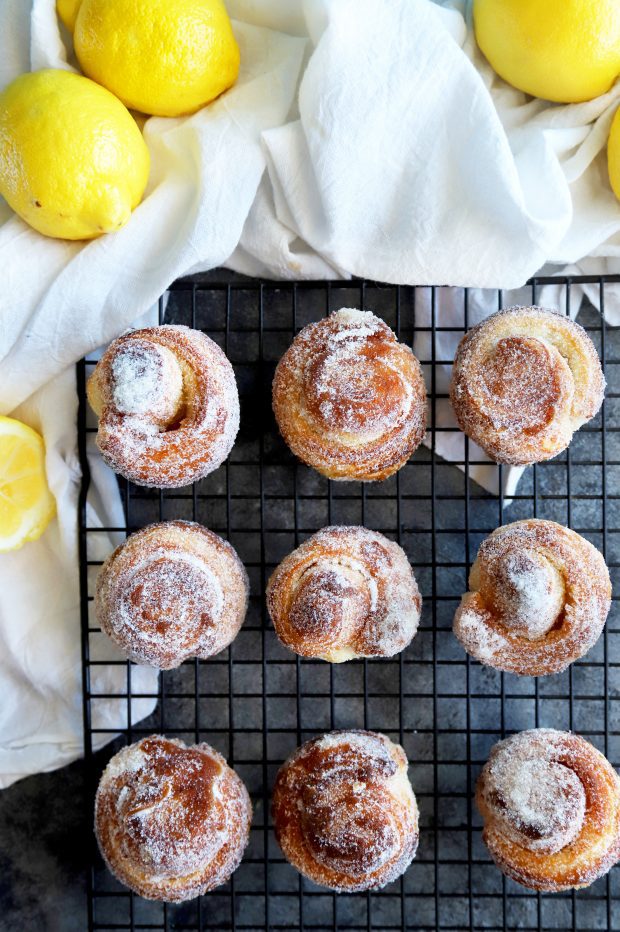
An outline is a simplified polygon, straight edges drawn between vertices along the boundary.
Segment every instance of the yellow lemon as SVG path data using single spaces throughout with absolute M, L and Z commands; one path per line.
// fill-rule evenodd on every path
M 18 549 L 25 543 L 39 538 L 55 514 L 55 501 L 47 485 L 45 466 L 45 451 L 42 437 L 35 431 L 20 421 L 4 416 L 0 418 L 0 552 Z
M 503 0 L 474 0 L 473 12 L 476 37 L 480 48 L 496 72 L 511 85 L 534 96 L 556 102 L 577 102 L 589 100 L 608 91 L 620 73 L 620 3 L 615 0 Z
M 239 51 L 223 0 L 91 0 L 82 0 L 75 25 L 74 44 L 77 57 L 84 73 L 117 95 L 129 108 L 161 116 L 175 116 L 194 112 L 218 96 L 235 82 L 239 69 Z
M 67 71 L 50 69 L 21 75 L 0 94 L 0 193 L 20 216 L 35 229 L 49 236 L 75 240 L 92 238 L 122 228 L 141 199 L 148 179 L 149 153 L 136 122 L 123 104 L 105 89 L 84 77 Z
M 56 8 L 59 17 L 70 32 L 73 32 L 78 10 L 82 0 L 57 0 Z
M 616 112 L 611 127 L 608 142 L 607 155 L 609 179 L 615 195 L 620 201 L 620 107 Z

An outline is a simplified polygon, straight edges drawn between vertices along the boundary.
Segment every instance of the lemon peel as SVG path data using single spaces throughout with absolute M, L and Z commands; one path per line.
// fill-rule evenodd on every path
M 614 0 L 522 0 L 474 0 L 473 13 L 476 38 L 480 49 L 496 72 L 511 85 L 536 97 L 552 101 L 565 103 L 587 101 L 607 92 L 620 73 L 620 3 Z
M 239 50 L 223 0 L 86 0 L 82 0 L 75 25 L 74 48 L 83 72 L 115 94 L 128 108 L 160 116 L 177 116 L 194 112 L 217 97 L 237 80 L 239 69 Z
M 120 229 L 140 202 L 148 179 L 149 153 L 137 124 L 124 105 L 108 91 L 85 77 L 63 70 L 47 69 L 21 75 L 0 93 L 0 193 L 15 212 L 34 228 L 45 235 L 72 240 L 89 239 Z

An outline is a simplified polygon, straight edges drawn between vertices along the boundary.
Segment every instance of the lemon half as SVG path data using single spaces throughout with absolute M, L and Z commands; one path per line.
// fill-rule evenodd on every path
M 608 141 L 607 154 L 608 173 L 611 186 L 616 198 L 620 199 L 620 107 L 616 112 L 611 125 Z
M 0 553 L 17 549 L 27 542 L 39 538 L 55 514 L 55 501 L 48 487 L 45 468 L 45 451 L 43 439 L 37 432 L 23 423 L 10 417 L 0 416 Z

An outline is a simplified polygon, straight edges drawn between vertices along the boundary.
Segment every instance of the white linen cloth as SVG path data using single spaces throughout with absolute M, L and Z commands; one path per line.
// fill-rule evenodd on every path
M 70 368 L 16 409 L 13 415 L 39 430 L 45 438 L 47 476 L 57 504 L 58 516 L 40 539 L 15 552 L 0 555 L 0 681 L 2 692 L 0 707 L 0 789 L 31 773 L 54 769 L 79 757 L 83 752 L 78 558 L 76 524 L 80 478 L 76 430 L 77 402 L 74 371 Z M 109 525 L 123 526 L 124 520 L 115 478 L 96 454 L 90 460 L 94 493 L 89 504 L 88 525 L 95 528 L 101 525 L 101 514 Z M 96 666 L 91 668 L 91 692 L 110 694 L 124 692 L 126 675 L 124 667 Z M 127 727 L 127 700 L 97 700 L 95 727 L 111 729 Z M 137 666 L 132 674 L 135 691 L 157 695 L 157 671 Z M 100 636 L 91 640 L 91 659 L 123 660 L 111 643 Z M 105 534 L 91 534 L 90 558 L 103 559 L 116 543 Z M 156 699 L 133 699 L 130 713 L 134 723 L 150 713 Z M 100 737 L 95 746 L 101 746 L 108 738 Z
M 239 82 L 213 105 L 187 119 L 149 119 L 144 130 L 153 165 L 145 198 L 123 230 L 95 242 L 75 244 L 40 237 L 0 203 L 0 271 L 3 281 L 0 320 L 0 413 L 13 413 L 42 431 L 46 440 L 48 475 L 60 515 L 40 541 L 0 560 L 0 673 L 5 700 L 0 709 L 0 787 L 33 771 L 54 769 L 80 754 L 82 735 L 76 524 L 78 472 L 75 450 L 75 392 L 71 367 L 79 357 L 112 338 L 148 309 L 176 276 L 226 263 L 237 270 L 276 277 L 330 277 L 357 274 L 402 283 L 516 288 L 547 260 L 593 271 L 614 269 L 620 250 L 620 209 L 605 180 L 604 145 L 620 87 L 591 103 L 562 107 L 531 101 L 496 78 L 476 50 L 464 4 L 421 0 L 228 0 L 243 60 Z M 30 68 L 74 66 L 55 17 L 54 0 L 5 0 L 0 7 L 0 87 Z M 91 523 L 121 523 L 113 480 L 94 456 Z M 97 704 L 111 728 L 125 724 L 118 702 Z M 114 692 L 122 683 L 109 671 L 100 691 Z M 143 692 L 153 692 L 153 671 L 141 670 Z M 436 448 L 448 457 L 457 451 L 442 436 Z M 493 308 L 482 291 L 476 297 L 482 315 Z M 131 716 L 147 714 L 153 702 L 143 699 Z M 101 557 L 115 543 L 101 534 Z M 611 320 L 619 319 L 618 305 L 606 304 Z M 440 310 L 447 321 L 453 310 L 449 302 Z
M 418 0 L 308 0 L 303 5 L 314 50 L 300 83 L 297 118 L 263 133 L 269 169 L 231 264 L 242 272 L 293 277 L 315 274 L 317 255 L 325 261 L 324 269 L 401 283 L 516 288 L 547 262 L 574 264 L 586 256 L 616 260 L 620 254 L 620 207 L 607 181 L 605 147 L 611 120 L 620 100 L 620 83 L 595 101 L 564 107 L 529 98 L 499 79 L 476 48 L 467 3 L 446 0 L 441 4 Z M 231 6 L 245 9 L 249 3 L 239 0 Z

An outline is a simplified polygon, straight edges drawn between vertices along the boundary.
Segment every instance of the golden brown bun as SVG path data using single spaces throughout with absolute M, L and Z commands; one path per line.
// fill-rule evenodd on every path
M 483 838 L 496 864 L 509 877 L 531 889 L 554 892 L 587 886 L 606 873 L 620 859 L 620 781 L 615 771 L 603 755 L 584 739 L 571 733 L 542 728 L 521 732 L 495 745 L 479 777 L 476 794 L 476 802 L 484 822 Z
M 205 743 L 187 748 L 183 742 L 155 735 L 123 749 L 111 759 L 100 780 L 95 802 L 95 830 L 102 855 L 109 869 L 120 881 L 145 898 L 174 902 L 191 899 L 226 882 L 237 867 L 248 842 L 252 813 L 249 796 L 243 783 L 218 752 Z
M 499 527 L 481 545 L 469 577 L 470 591 L 464 595 L 454 618 L 454 633 L 466 651 L 484 664 L 520 675 L 540 676 L 560 672 L 588 651 L 600 637 L 610 607 L 611 584 L 604 558 L 589 542 L 575 532 L 552 521 L 529 519 Z
M 382 480 L 394 473 L 409 459 L 424 437 L 426 420 L 426 392 L 420 365 L 409 348 L 398 342 L 392 330 L 372 313 L 342 308 L 323 320 L 306 326 L 297 336 L 278 364 L 273 384 L 273 407 L 280 431 L 286 443 L 299 459 L 331 479 Z
M 96 618 L 103 630 L 132 660 L 165 669 L 177 667 L 189 657 L 207 658 L 226 648 L 236 636 L 245 618 L 248 599 L 248 579 L 243 565 L 231 545 L 199 524 L 183 521 L 173 521 L 151 525 L 131 535 L 105 562 L 98 577 L 95 598 Z
M 416 801 L 407 776 L 407 759 L 402 748 L 380 733 L 354 730 L 333 732 L 308 742 L 298 749 L 279 771 L 273 791 L 273 818 L 276 837 L 286 858 L 297 870 L 316 883 L 340 892 L 350 892 L 382 888 L 403 874 L 415 856 L 418 840 L 418 813 Z
M 392 656 L 406 648 L 416 632 L 421 612 L 421 598 L 412 569 L 402 548 L 379 533 L 360 527 L 327 527 L 316 533 L 285 558 L 272 575 L 267 588 L 268 610 L 278 636 L 283 643 L 302 656 L 317 657 L 334 663 L 358 657 Z
M 191 484 L 216 469 L 230 453 L 239 427 L 239 401 L 233 369 L 222 350 L 203 333 L 183 326 L 162 326 L 129 332 L 112 342 L 98 363 L 87 385 L 88 399 L 99 419 L 97 443 L 106 463 L 115 471 L 138 485 L 169 488 Z
M 537 307 L 515 307 L 497 312 L 469 331 L 461 340 L 454 360 L 450 393 L 452 403 L 460 428 L 496 462 L 517 465 L 526 465 L 554 457 L 568 447 L 574 432 L 597 413 L 603 401 L 605 382 L 596 349 L 584 329 L 572 320 L 556 312 Z

